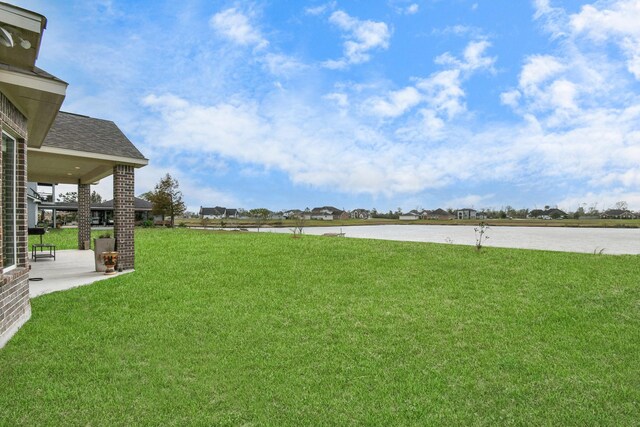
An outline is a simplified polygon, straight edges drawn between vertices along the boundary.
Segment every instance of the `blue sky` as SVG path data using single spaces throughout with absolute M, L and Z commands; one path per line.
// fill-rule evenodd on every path
M 188 206 L 266 207 L 274 210 L 331 205 L 346 209 L 482 208 L 558 206 L 571 211 L 583 204 L 607 208 L 622 200 L 640 210 L 640 0 L 577 1 L 573 0 L 498 1 L 494 0 L 266 1 L 214 1 L 24 0 L 15 4 L 42 13 L 49 19 L 37 65 L 71 84 L 63 110 L 115 121 L 150 160 L 150 166 L 137 171 L 136 192 L 148 191 L 167 171 L 179 180 Z M 111 183 L 106 179 L 96 189 L 109 197 Z

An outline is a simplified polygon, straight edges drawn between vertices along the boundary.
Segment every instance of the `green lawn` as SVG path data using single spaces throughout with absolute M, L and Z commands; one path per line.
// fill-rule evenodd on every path
M 42 241 L 45 243 L 51 243 L 56 244 L 57 250 L 70 249 L 78 249 L 78 232 L 77 228 L 67 229 L 49 229 L 46 234 L 42 236 Z M 92 238 L 96 238 L 106 233 L 109 233 L 111 237 L 114 237 L 113 229 L 105 229 L 103 230 L 92 230 Z M 32 244 L 40 243 L 40 235 L 31 235 L 29 238 L 29 247 L 30 249 Z M 93 241 L 91 244 L 93 249 Z
M 296 240 L 287 235 L 180 230 L 137 229 L 137 272 L 84 287 L 33 299 L 33 317 L 0 353 L 0 425 L 364 425 L 638 425 L 640 414 L 640 258 L 487 248 L 478 253 L 473 247 L 305 236 Z

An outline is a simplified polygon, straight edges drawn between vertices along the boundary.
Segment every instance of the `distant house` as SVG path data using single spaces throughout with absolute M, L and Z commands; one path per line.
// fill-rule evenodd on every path
M 112 199 L 96 205 L 91 205 L 92 225 L 99 224 L 109 225 L 113 224 L 114 212 L 114 200 Z M 151 202 L 134 196 L 134 219 L 136 224 L 139 224 L 146 220 L 150 219 L 153 206 Z
M 544 213 L 553 219 L 563 219 L 568 217 L 567 213 L 559 209 L 555 208 L 550 208 L 552 209 L 549 209 Z
M 350 218 L 350 212 L 348 211 L 336 210 L 338 211 L 334 211 L 334 219 L 339 220 L 346 220 Z
M 460 220 L 477 219 L 477 211 L 474 209 L 469 208 L 465 208 L 456 211 L 456 218 Z
M 213 219 L 238 218 L 239 214 L 237 209 L 226 208 L 224 207 L 217 206 L 212 208 L 200 207 L 199 216 L 202 219 Z
M 326 220 L 349 219 L 349 213 L 336 208 L 331 206 L 315 207 L 309 212 L 305 212 L 304 215 L 305 219 Z
M 416 210 L 411 210 L 411 211 L 399 215 L 399 220 L 417 220 L 421 218 L 422 214 L 422 213 Z
M 314 208 L 309 212 L 304 213 L 305 219 L 322 220 L 333 220 L 333 210 L 324 208 Z
M 546 219 L 546 220 L 553 219 L 562 219 L 567 218 L 567 214 L 563 211 L 559 209 L 555 208 L 549 208 L 547 205 L 544 210 L 536 209 L 530 211 L 528 216 L 529 218 Z
M 601 213 L 600 217 L 604 219 L 635 219 L 638 217 L 634 213 L 628 210 L 615 209 L 611 209 Z
M 450 220 L 455 218 L 455 216 L 449 212 L 443 209 L 439 208 L 438 209 L 431 211 L 427 211 L 423 214 L 423 218 L 425 219 L 434 220 Z
M 201 206 L 199 212 L 199 217 L 202 219 L 220 219 L 224 218 L 226 210 L 225 208 L 221 207 L 206 208 Z
M 271 212 L 269 215 L 269 219 L 274 220 L 281 220 L 285 219 L 284 214 L 282 211 L 277 211 L 279 212 Z
M 487 219 L 487 213 L 481 211 L 476 213 L 476 219 L 481 220 Z
M 304 212 L 298 209 L 294 209 L 290 210 L 287 210 L 282 213 L 282 216 L 286 219 L 294 219 L 303 217 L 304 213 Z
M 544 214 L 545 216 L 545 211 L 540 209 L 534 209 L 530 211 L 528 215 L 529 218 L 541 218 Z
M 350 218 L 355 219 L 369 219 L 371 215 L 370 211 L 365 209 L 353 209 L 350 214 Z

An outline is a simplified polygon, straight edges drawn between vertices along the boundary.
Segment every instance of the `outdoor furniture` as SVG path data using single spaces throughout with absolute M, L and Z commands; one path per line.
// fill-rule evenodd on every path
M 32 258 L 35 263 L 40 258 L 52 258 L 55 262 L 56 256 L 56 245 L 47 243 L 43 243 L 43 238 L 42 236 L 46 233 L 46 229 L 41 227 L 37 227 L 33 228 L 28 228 L 28 235 L 40 235 L 40 244 L 32 244 Z

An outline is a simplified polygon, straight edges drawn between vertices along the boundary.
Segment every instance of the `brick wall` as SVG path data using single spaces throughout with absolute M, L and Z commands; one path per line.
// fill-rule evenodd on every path
M 78 249 L 81 250 L 90 249 L 91 233 L 91 221 L 90 198 L 91 195 L 90 184 L 79 184 L 78 185 Z M 89 242 L 89 246 L 85 247 L 85 242 Z
M 114 195 L 114 233 L 116 240 L 116 250 L 118 253 L 118 263 L 116 267 L 124 269 L 133 269 L 135 262 L 134 231 L 135 212 L 134 209 L 134 170 L 133 166 L 123 165 L 118 165 L 114 167 L 113 179 Z
M 31 316 L 31 309 L 29 301 L 29 289 L 28 270 L 23 268 L 17 268 L 6 274 L 3 274 L 0 283 L 0 349 Z
M 27 207 L 26 191 L 27 173 L 26 163 L 27 159 L 26 150 L 27 120 L 1 92 L 0 94 L 0 130 L 7 132 L 16 139 L 17 156 L 16 161 L 16 207 L 17 243 L 16 268 L 6 273 L 1 273 L 0 282 L 0 346 L 1 348 L 30 317 L 31 313 L 29 298 L 28 264 Z M 2 240 L 2 207 L 3 203 L 0 203 L 0 243 Z M 2 245 L 0 245 L 0 269 L 4 266 L 2 254 Z M 0 168 L 2 164 L 0 150 Z M 3 173 L 0 169 L 0 181 Z
M 12 130 L 20 138 L 27 138 L 27 119 L 14 106 L 5 95 L 0 92 L 0 120 L 4 126 L 6 126 Z

